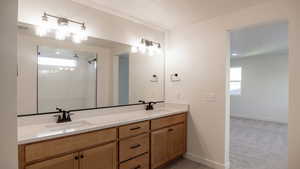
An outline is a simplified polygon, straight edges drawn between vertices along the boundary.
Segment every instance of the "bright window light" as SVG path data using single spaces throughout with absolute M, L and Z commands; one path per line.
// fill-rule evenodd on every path
M 77 64 L 76 60 L 66 59 L 56 58 L 42 57 L 38 57 L 38 64 L 41 65 L 55 66 L 70 67 L 76 67 L 77 65 Z
M 241 95 L 241 89 L 242 73 L 242 68 L 240 67 L 233 67 L 235 68 L 230 68 L 230 95 Z

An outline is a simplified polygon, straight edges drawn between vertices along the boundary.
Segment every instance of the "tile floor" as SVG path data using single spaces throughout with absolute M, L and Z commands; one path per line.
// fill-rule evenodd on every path
M 189 160 L 184 158 L 181 158 L 177 160 L 171 163 L 171 164 L 164 168 L 162 169 L 212 169 L 210 168 L 209 168 L 200 164 Z

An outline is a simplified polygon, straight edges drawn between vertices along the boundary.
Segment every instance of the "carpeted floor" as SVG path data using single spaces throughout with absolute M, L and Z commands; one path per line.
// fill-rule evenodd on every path
M 288 169 L 288 130 L 286 124 L 282 124 L 262 121 L 253 120 L 231 117 L 231 130 L 230 161 L 231 169 Z

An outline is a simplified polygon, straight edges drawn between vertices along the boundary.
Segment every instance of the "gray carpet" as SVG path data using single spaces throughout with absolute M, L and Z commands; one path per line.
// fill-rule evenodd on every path
M 233 117 L 231 119 L 231 136 L 230 155 L 230 159 L 231 169 L 288 169 L 288 132 L 287 125 L 283 124 L 261 121 L 245 119 Z

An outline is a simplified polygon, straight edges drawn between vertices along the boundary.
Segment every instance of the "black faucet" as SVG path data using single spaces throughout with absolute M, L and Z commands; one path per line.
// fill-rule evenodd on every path
M 148 102 L 148 104 L 146 106 L 146 110 L 153 110 L 154 109 L 153 104 L 156 104 L 156 102 Z
M 70 116 L 70 112 L 68 111 L 62 110 L 64 109 L 56 108 L 56 111 L 57 109 L 59 113 L 62 113 L 62 115 L 60 115 L 56 116 L 59 117 L 57 119 L 57 123 L 61 123 L 70 122 L 72 121 Z
M 147 104 L 145 108 L 145 110 L 153 110 L 154 109 L 153 104 L 156 104 L 156 102 L 151 102 L 151 101 L 147 103 L 145 101 L 141 100 L 138 102 L 141 102 L 143 104 Z

